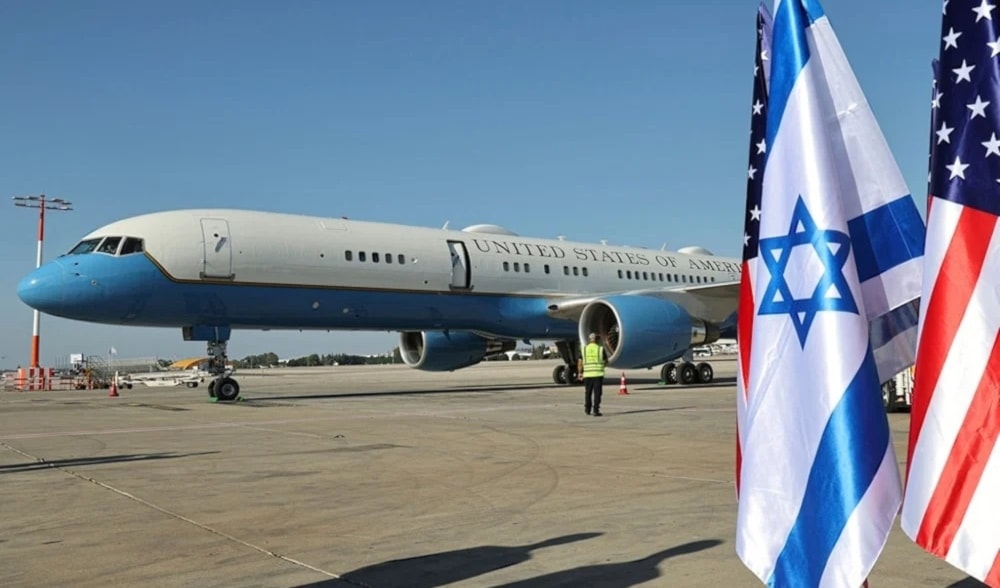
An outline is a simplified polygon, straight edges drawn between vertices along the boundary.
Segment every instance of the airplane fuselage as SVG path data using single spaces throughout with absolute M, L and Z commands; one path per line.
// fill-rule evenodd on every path
M 739 280 L 738 260 L 635 248 L 522 237 L 489 225 L 457 231 L 368 222 L 238 210 L 185 210 L 149 214 L 115 222 L 89 233 L 74 250 L 47 263 L 19 283 L 18 295 L 28 304 L 51 315 L 100 323 L 159 327 L 218 326 L 239 329 L 463 330 L 510 338 L 576 338 L 577 323 L 549 312 L 553 300 L 657 288 L 683 289 Z M 731 304 L 706 309 L 704 319 L 721 322 L 734 311 Z

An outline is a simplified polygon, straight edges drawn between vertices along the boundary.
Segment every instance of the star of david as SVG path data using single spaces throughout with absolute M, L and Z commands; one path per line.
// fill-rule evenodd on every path
M 802 347 L 804 348 L 810 327 L 817 313 L 824 311 L 837 311 L 858 314 L 858 310 L 843 271 L 850 252 L 850 239 L 847 234 L 833 230 L 819 230 L 800 195 L 794 208 L 788 235 L 760 239 L 761 257 L 769 270 L 771 278 L 762 297 L 759 315 L 789 314 Z M 823 273 L 810 297 L 802 299 L 795 299 L 788 284 L 786 271 L 793 249 L 800 246 L 810 246 L 823 265 Z

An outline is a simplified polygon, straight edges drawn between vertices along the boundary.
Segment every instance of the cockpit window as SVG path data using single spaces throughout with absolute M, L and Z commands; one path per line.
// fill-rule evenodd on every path
M 144 251 L 143 243 L 142 239 L 127 237 L 121 249 L 120 255 L 126 255 L 136 253 L 140 253 Z
M 101 240 L 101 238 L 95 238 L 91 239 L 87 239 L 82 241 L 69 251 L 68 255 L 84 254 L 89 253 L 94 251 Z
M 117 252 L 118 246 L 121 240 L 121 237 L 107 237 L 101 244 L 96 251 L 100 253 L 105 253 L 113 255 Z

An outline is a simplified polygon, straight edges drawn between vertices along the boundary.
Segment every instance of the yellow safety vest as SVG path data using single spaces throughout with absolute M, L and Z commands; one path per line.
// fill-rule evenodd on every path
M 595 343 L 588 343 L 583 349 L 583 378 L 598 377 L 603 377 L 605 365 L 603 347 Z

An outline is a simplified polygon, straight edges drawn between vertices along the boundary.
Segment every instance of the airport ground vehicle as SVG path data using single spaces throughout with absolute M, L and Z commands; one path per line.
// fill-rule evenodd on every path
M 896 375 L 882 385 L 882 390 L 883 402 L 887 412 L 896 412 L 904 410 L 909 410 L 912 405 L 912 396 L 914 384 L 914 368 L 911 366 Z

